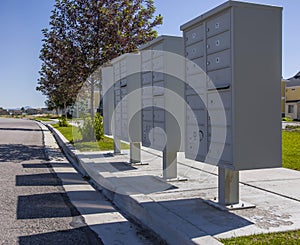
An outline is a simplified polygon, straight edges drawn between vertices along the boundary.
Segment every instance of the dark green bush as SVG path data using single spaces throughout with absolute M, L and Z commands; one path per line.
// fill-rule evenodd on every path
M 94 120 L 94 129 L 97 142 L 98 141 L 103 140 L 104 138 L 103 120 L 102 115 L 101 117 L 100 113 L 96 113 Z

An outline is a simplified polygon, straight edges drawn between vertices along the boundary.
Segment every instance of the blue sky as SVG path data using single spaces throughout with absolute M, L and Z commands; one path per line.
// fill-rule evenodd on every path
M 0 82 L 1 86 L 0 91 L 0 107 L 9 108 L 27 106 L 40 107 L 44 107 L 45 97 L 35 90 L 37 84 L 38 72 L 40 68 L 39 53 L 42 43 L 41 29 L 47 27 L 54 0 L 0 0 Z M 300 69 L 300 47 L 299 43 L 300 37 L 299 18 L 300 0 L 253 0 L 249 2 L 275 5 L 284 7 L 283 16 L 283 77 L 288 78 L 296 74 Z M 218 5 L 226 1 L 220 0 L 155 0 L 155 4 L 157 8 L 157 13 L 163 14 L 164 20 L 164 24 L 158 30 L 159 34 L 182 35 L 179 26 Z

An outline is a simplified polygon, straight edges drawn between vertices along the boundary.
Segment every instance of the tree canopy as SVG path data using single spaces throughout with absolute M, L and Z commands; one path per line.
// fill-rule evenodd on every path
M 50 19 L 50 28 L 42 30 L 44 38 L 40 56 L 42 63 L 37 89 L 47 96 L 46 104 L 51 108 L 63 108 L 74 103 L 79 90 L 88 77 L 100 66 L 112 59 L 122 54 L 136 51 L 139 46 L 152 40 L 158 36 L 155 27 L 162 24 L 162 15 L 155 15 L 154 0 L 56 0 Z

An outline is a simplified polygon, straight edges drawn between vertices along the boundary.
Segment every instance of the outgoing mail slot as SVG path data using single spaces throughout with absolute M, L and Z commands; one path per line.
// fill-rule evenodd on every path
M 208 82 L 208 88 L 213 88 L 221 86 L 219 85 L 227 84 L 231 84 L 231 68 L 225 68 L 227 69 L 223 69 L 211 72 L 208 73 L 208 77 L 212 83 Z
M 123 87 L 127 86 L 127 79 L 125 78 L 120 81 L 120 86 Z
M 207 40 L 207 53 L 209 54 L 217 52 L 230 48 L 230 31 L 227 31 L 223 33 L 216 36 L 212 37 Z
M 207 36 L 209 37 L 223 32 L 227 30 L 229 30 L 230 24 L 230 14 L 231 13 L 227 12 L 212 19 L 207 22 L 207 30 L 206 28 Z
M 196 27 L 191 30 L 186 32 L 185 37 L 185 45 L 187 46 L 197 42 L 203 40 L 204 36 L 204 27 L 205 26 L 201 25 L 197 27 Z

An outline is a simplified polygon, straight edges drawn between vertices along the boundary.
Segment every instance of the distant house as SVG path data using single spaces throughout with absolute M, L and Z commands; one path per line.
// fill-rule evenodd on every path
M 10 115 L 17 116 L 24 114 L 23 113 L 23 111 L 19 109 L 10 109 L 8 110 Z
M 1 106 L 0 108 L 0 116 L 7 115 L 9 115 L 9 113 L 5 108 L 4 110 Z
M 281 111 L 282 117 L 285 117 L 285 112 L 286 96 L 286 84 L 287 80 L 283 79 L 282 78 L 281 89 Z
M 285 116 L 292 118 L 290 119 L 295 119 L 300 120 L 300 72 L 298 72 L 295 76 L 286 80 L 286 82 L 285 87 L 286 85 L 285 94 L 286 99 L 285 108 Z

